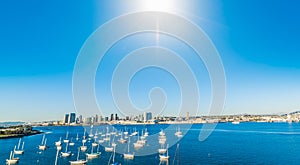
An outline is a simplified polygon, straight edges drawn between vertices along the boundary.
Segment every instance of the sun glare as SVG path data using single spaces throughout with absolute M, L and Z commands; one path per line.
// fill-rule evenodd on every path
M 141 4 L 142 10 L 149 11 L 158 11 L 171 12 L 175 10 L 175 1 L 173 0 L 144 0 L 140 2 Z

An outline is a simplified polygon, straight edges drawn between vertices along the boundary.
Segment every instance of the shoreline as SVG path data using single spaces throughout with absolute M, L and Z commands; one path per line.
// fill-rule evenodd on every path
M 17 138 L 21 138 L 26 136 L 30 136 L 45 133 L 43 132 L 38 130 L 34 130 L 30 133 L 22 134 L 16 134 L 4 135 L 0 135 L 0 139 L 4 139 Z

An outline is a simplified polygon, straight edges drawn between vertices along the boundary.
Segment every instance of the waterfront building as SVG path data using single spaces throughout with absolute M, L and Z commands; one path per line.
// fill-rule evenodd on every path
M 113 121 L 114 120 L 114 116 L 115 115 L 111 114 L 110 119 L 110 121 Z
M 65 114 L 63 120 L 63 124 L 69 124 L 69 114 Z
M 76 121 L 76 114 L 74 113 L 70 113 L 69 116 L 69 123 L 67 124 L 75 123 Z
M 190 119 L 189 112 L 186 112 L 186 120 L 189 120 Z

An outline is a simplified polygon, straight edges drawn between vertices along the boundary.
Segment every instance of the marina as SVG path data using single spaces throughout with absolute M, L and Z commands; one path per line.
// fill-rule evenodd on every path
M 109 125 L 97 126 L 98 130 L 97 134 L 105 135 L 109 140 L 99 144 L 98 141 L 103 136 L 98 136 L 99 139 L 88 138 L 84 144 L 86 150 L 82 151 L 82 141 L 84 138 L 84 129 L 89 129 L 80 126 L 68 127 L 36 127 L 34 128 L 46 133 L 30 136 L 19 139 L 14 138 L 0 140 L 1 149 L 0 152 L 0 160 L 4 165 L 6 162 L 15 163 L 21 165 L 40 164 L 44 165 L 51 164 L 61 165 L 76 164 L 105 164 L 116 162 L 123 164 L 179 164 L 189 164 L 195 162 L 207 164 L 238 164 L 236 163 L 250 164 L 260 162 L 266 162 L 295 164 L 300 158 L 297 156 L 300 151 L 300 123 L 242 123 L 238 124 L 224 123 L 220 123 L 209 138 L 201 143 L 198 139 L 199 132 L 203 125 L 201 124 L 195 124 L 187 131 L 184 125 L 175 126 L 170 129 L 166 129 L 171 125 L 155 125 L 133 126 L 126 126 L 128 134 L 124 135 L 125 126 L 121 125 L 115 125 L 113 130 Z M 57 144 L 66 134 L 68 132 L 69 139 L 73 138 L 74 146 L 67 145 L 72 142 Z M 13 152 L 19 148 L 25 152 L 16 156 Z M 181 134 L 180 140 L 171 145 L 173 139 L 178 139 L 178 134 Z M 122 143 L 118 140 L 122 138 L 124 139 L 128 136 L 127 141 Z M 40 150 L 40 146 L 45 146 L 45 150 Z M 141 147 L 135 147 L 135 143 L 139 144 Z M 61 146 L 60 152 L 56 147 Z M 96 135 L 96 128 L 92 134 Z M 255 158 L 249 155 L 256 154 Z M 149 136 L 144 136 L 146 131 Z M 22 147 L 23 142 L 27 145 Z M 78 141 L 76 139 L 78 133 Z M 146 154 L 148 150 L 150 154 Z M 93 145 L 96 142 L 97 146 Z M 284 152 L 289 149 L 289 152 Z

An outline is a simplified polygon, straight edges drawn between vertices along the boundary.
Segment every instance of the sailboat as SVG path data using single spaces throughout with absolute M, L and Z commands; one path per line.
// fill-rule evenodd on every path
M 85 146 L 85 142 L 82 142 L 82 146 L 80 146 L 80 150 L 84 152 L 87 150 L 87 146 Z
M 133 142 L 134 148 L 138 148 L 136 149 L 141 148 L 143 147 L 145 143 L 143 143 L 140 139 L 139 135 L 138 133 L 138 138 L 136 142 L 134 144 Z
M 87 142 L 86 137 L 86 128 L 84 131 L 83 140 L 82 138 L 82 143 L 86 143 Z
M 89 154 L 90 153 L 86 153 L 87 158 L 89 159 L 98 158 L 99 157 L 101 153 L 99 151 L 99 146 L 98 144 L 97 151 L 95 154 L 93 151 L 94 147 L 92 145 L 91 153 Z
M 98 146 L 97 140 L 98 139 L 94 138 L 94 142 L 92 143 L 92 147 L 94 147 Z
M 69 132 L 67 131 L 65 140 L 62 141 L 65 143 L 69 143 L 68 136 Z
M 115 143 L 115 137 L 117 136 L 114 136 L 113 139 L 111 146 L 114 147 L 118 146 L 117 145 L 117 143 Z
M 69 161 L 71 165 L 83 165 L 87 164 L 87 160 L 79 160 L 80 148 L 78 148 L 77 160 L 75 161 Z
M 62 141 L 61 140 L 61 136 L 58 142 L 57 140 L 55 143 L 56 146 L 60 146 Z
M 90 134 L 89 132 L 89 137 L 93 137 L 94 136 L 92 132 L 93 125 L 91 125 Z
M 108 152 L 113 152 L 113 146 L 112 148 L 110 141 L 110 137 L 108 143 L 110 146 L 105 147 L 105 151 Z
M 126 126 L 125 128 L 124 135 L 128 135 L 128 132 Z
M 69 146 L 74 146 L 76 144 L 72 141 L 73 139 L 73 138 L 72 136 L 69 144 Z
M 123 138 L 123 133 L 121 131 L 121 136 L 119 140 L 120 143 L 123 144 L 127 142 L 128 141 Z
M 39 150 L 46 150 L 47 146 L 46 145 L 47 139 L 45 139 L 45 135 L 44 133 L 42 140 L 41 145 L 39 145 Z
M 14 158 L 13 150 L 12 152 L 11 150 L 9 159 L 6 159 L 6 163 L 9 164 L 14 164 L 18 163 L 19 159 L 20 158 Z
M 165 133 L 162 128 L 161 131 L 159 133 L 160 136 L 165 136 Z
M 166 153 L 168 154 L 164 155 L 166 154 L 159 155 L 160 161 L 168 161 L 169 160 L 168 149 L 167 150 Z M 168 148 L 168 146 L 167 144 L 167 148 Z
M 102 139 L 99 139 L 98 142 L 100 144 L 104 143 L 104 140 Z M 99 137 L 101 138 L 103 136 Z
M 76 141 L 80 140 L 79 139 L 78 134 L 77 132 Z
M 182 137 L 183 136 L 181 130 L 180 132 L 180 127 L 178 126 L 176 133 L 175 131 L 175 136 L 180 137 Z
M 24 142 L 23 140 L 22 147 L 20 150 L 21 139 L 20 137 L 18 144 L 18 147 L 14 149 L 14 154 L 23 154 L 24 152 Z
M 136 131 L 136 127 L 135 130 L 130 136 L 135 136 L 139 133 Z
M 144 137 L 145 137 L 149 136 L 149 132 L 147 131 L 147 127 L 145 130 Z
M 129 137 L 128 145 L 128 149 L 127 153 L 124 153 L 123 155 L 125 160 L 126 159 L 132 159 L 130 160 L 134 159 L 134 153 L 131 154 L 130 151 L 130 139 Z
M 71 155 L 71 151 L 68 151 L 68 143 L 66 144 L 66 148 L 65 152 L 61 152 L 61 156 L 64 157 L 69 157 Z
M 167 140 L 164 132 L 162 130 L 160 133 L 159 140 L 159 144 L 165 144 L 166 140 Z
M 167 150 L 167 149 L 163 147 L 163 144 L 161 144 L 161 148 L 158 149 L 158 153 L 161 154 L 165 154 Z

